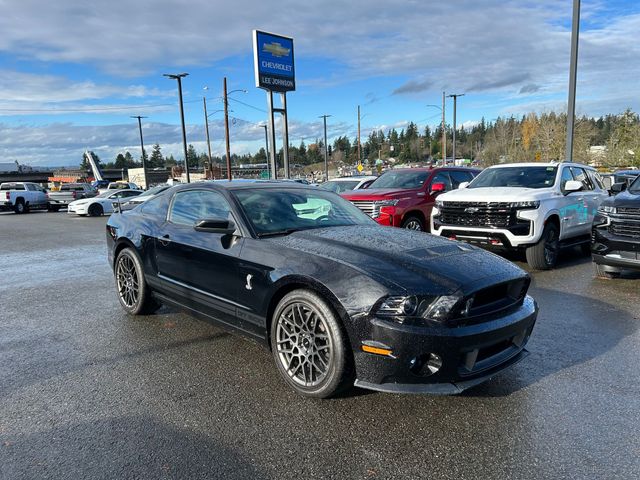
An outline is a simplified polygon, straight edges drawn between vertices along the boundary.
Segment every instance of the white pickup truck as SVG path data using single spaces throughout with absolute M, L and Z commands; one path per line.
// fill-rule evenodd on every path
M 48 209 L 48 198 L 45 189 L 36 183 L 26 182 L 5 182 L 0 185 L 0 211 L 13 211 L 19 214 L 28 212 L 33 209 Z
M 440 195 L 432 212 L 432 233 L 454 239 L 462 240 L 493 250 L 519 250 L 525 252 L 527 261 L 533 269 L 544 270 L 554 268 L 560 248 L 580 245 L 586 253 L 590 251 L 590 238 L 592 222 L 600 204 L 608 195 L 598 174 L 592 167 L 571 162 L 553 163 L 527 163 L 499 165 L 485 169 L 469 185 L 461 184 L 461 188 Z

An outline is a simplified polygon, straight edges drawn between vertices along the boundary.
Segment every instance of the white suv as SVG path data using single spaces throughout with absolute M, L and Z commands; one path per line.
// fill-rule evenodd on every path
M 608 195 L 600 177 L 592 167 L 569 162 L 555 163 L 525 163 L 500 165 L 485 169 L 468 185 L 461 184 L 461 188 L 438 196 L 431 218 L 431 233 L 461 240 L 495 250 L 525 250 L 527 261 L 532 268 L 542 270 L 554 268 L 559 248 L 581 245 L 586 253 L 589 249 L 591 225 L 599 205 Z

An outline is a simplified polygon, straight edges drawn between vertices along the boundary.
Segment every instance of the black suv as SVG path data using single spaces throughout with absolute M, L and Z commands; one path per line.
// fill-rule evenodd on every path
M 640 270 L 640 177 L 638 177 L 626 190 L 602 202 L 594 219 L 592 231 L 592 257 L 595 264 L 596 272 L 599 277 L 610 278 L 619 276 L 622 269 L 631 269 Z M 612 190 L 620 190 L 619 187 Z

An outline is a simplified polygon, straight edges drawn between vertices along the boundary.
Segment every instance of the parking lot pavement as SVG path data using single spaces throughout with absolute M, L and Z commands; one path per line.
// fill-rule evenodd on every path
M 264 348 L 181 313 L 164 308 L 158 314 L 136 319 L 125 316 L 118 303 L 106 259 L 104 218 L 75 218 L 62 213 L 33 213 L 26 215 L 0 214 L 0 479 L 71 478 L 553 478 L 638 478 L 640 472 L 640 393 L 638 369 L 640 364 L 640 277 L 610 281 L 594 279 L 590 260 L 573 251 L 564 254 L 557 271 L 535 273 L 531 293 L 540 304 L 540 316 L 529 345 L 530 357 L 487 383 L 455 397 L 405 396 L 354 390 L 339 399 L 317 401 L 300 398 L 282 383 L 269 354 Z

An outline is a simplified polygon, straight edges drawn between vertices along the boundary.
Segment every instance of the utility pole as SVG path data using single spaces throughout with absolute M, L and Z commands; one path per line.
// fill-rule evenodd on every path
M 456 156 L 456 131 L 457 127 L 456 122 L 457 96 L 458 97 L 464 96 L 466 94 L 451 94 L 447 96 L 454 99 L 453 100 L 453 136 L 452 141 L 453 145 L 452 150 L 453 161 L 455 166 Z
M 225 126 L 225 135 L 226 155 L 227 177 L 230 182 L 232 179 L 231 166 L 230 149 L 229 134 L 228 111 L 227 85 L 227 79 L 228 78 L 224 77 L 223 82 L 223 98 L 224 104 Z
M 358 104 L 358 143 L 357 147 L 358 163 L 361 163 L 361 144 L 360 137 L 361 133 L 360 126 L 360 107 Z
M 137 118 L 139 127 L 140 140 L 142 155 L 142 165 L 145 185 L 145 189 L 149 189 L 149 185 L 146 164 L 146 156 L 144 148 L 143 137 L 141 123 L 141 118 L 148 118 L 144 116 L 131 116 L 131 118 Z
M 188 160 L 188 158 L 186 132 L 183 103 L 182 90 L 181 79 L 189 75 L 186 73 L 181 73 L 179 74 L 164 74 L 162 75 L 172 79 L 177 80 L 178 85 L 179 99 L 179 103 L 181 118 L 182 127 L 183 147 L 184 152 L 185 164 L 187 183 L 190 183 L 190 178 Z
M 445 112 L 445 93 L 443 90 L 442 95 L 442 156 L 443 166 L 446 166 L 446 135 Z
M 205 122 L 206 138 L 208 150 L 209 168 L 209 169 L 212 175 L 213 170 L 212 159 L 210 139 L 208 122 L 208 118 L 206 101 L 206 97 L 204 96 L 203 95 L 204 114 Z
M 575 103 L 576 91 L 577 69 L 578 46 L 579 34 L 580 12 L 580 0 L 573 0 L 573 7 L 572 31 L 571 42 L 571 52 L 570 69 L 567 116 L 567 133 L 566 144 L 565 161 L 573 161 L 573 143 L 575 116 Z
M 321 116 L 318 118 L 323 118 L 324 124 L 324 152 L 325 174 L 325 181 L 329 181 L 328 164 L 328 156 L 327 133 L 327 123 L 326 119 L 332 115 L 328 115 L 326 114 Z

